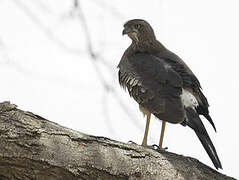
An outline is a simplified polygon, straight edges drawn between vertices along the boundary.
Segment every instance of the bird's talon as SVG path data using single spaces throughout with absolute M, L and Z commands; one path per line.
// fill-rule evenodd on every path
M 164 151 L 168 150 L 168 147 L 166 147 L 162 149 L 166 150 Z
M 149 147 L 154 150 L 159 151 L 165 151 L 169 148 L 168 147 L 162 148 L 159 146 L 155 144 L 151 146 L 149 146 Z
M 134 145 L 138 144 L 134 142 L 130 140 L 130 141 L 127 142 L 127 144 L 136 144 Z

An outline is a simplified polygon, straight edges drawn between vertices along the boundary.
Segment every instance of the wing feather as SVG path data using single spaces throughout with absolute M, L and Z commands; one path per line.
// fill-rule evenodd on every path
M 138 53 L 132 56 L 121 60 L 119 66 L 119 79 L 120 85 L 127 89 L 130 95 L 135 99 L 138 104 L 146 109 L 152 113 L 159 118 L 172 123 L 177 123 L 181 122 L 184 118 L 184 111 L 182 103 L 180 96 L 182 92 L 182 80 L 179 74 L 173 70 L 169 64 L 165 63 L 163 59 L 157 57 L 149 54 Z M 174 114 L 170 113 L 171 110 L 174 110 Z
M 171 58 L 164 58 L 162 57 L 165 61 L 167 63 L 179 74 L 182 79 L 184 88 L 192 90 L 193 95 L 195 96 L 199 104 L 199 105 L 196 109 L 197 113 L 203 115 L 210 123 L 213 127 L 216 132 L 216 128 L 213 122 L 211 117 L 210 117 L 208 108 L 209 106 L 207 99 L 201 90 L 201 86 L 199 81 L 195 75 L 192 72 L 182 61 L 178 61 L 179 57 L 175 55 L 176 56 L 171 56 Z M 171 60 L 173 59 L 178 59 L 176 60 Z

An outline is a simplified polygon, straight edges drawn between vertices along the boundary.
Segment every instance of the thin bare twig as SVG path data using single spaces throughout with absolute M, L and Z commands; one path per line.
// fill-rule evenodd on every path
M 85 35 L 87 42 L 88 52 L 91 58 L 92 62 L 97 74 L 98 74 L 98 77 L 102 84 L 105 90 L 113 94 L 113 95 L 118 102 L 120 106 L 130 118 L 138 128 L 142 129 L 141 124 L 140 126 L 138 122 L 135 118 L 130 112 L 121 99 L 121 98 L 118 94 L 116 90 L 110 85 L 107 82 L 104 78 L 98 66 L 95 62 L 95 61 L 99 59 L 99 55 L 98 57 L 94 52 L 92 47 L 90 35 L 86 21 L 82 10 L 80 4 L 78 0 L 78 6 L 79 18 L 84 30 Z
M 114 17 L 118 19 L 122 19 L 124 16 L 118 9 L 108 4 L 103 1 L 95 0 L 91 0 L 92 2 L 101 7 L 108 10 Z
M 103 74 L 97 62 L 101 63 L 105 67 L 112 73 L 114 66 L 107 61 L 100 53 L 95 52 L 93 48 L 89 29 L 88 28 L 85 17 L 78 0 L 73 0 L 74 7 L 78 14 L 79 19 L 85 35 L 86 41 L 87 52 L 77 48 L 72 48 L 67 45 L 55 35 L 51 29 L 42 23 L 40 19 L 23 1 L 19 0 L 14 0 L 15 3 L 29 18 L 48 38 L 50 40 L 58 46 L 67 52 L 72 53 L 77 55 L 81 55 L 83 53 L 87 53 L 89 56 L 98 78 L 102 85 L 106 94 L 111 93 L 118 103 L 122 109 L 140 130 L 143 130 L 142 126 L 139 123 L 132 112 L 127 107 L 118 93 L 115 88 L 108 83 Z M 8 65 L 12 66 L 26 74 L 33 73 L 32 71 L 28 70 L 22 66 L 13 61 L 8 57 L 7 59 Z M 55 82 L 67 84 L 72 86 L 76 85 L 78 89 L 81 85 L 72 84 L 67 81 L 61 80 L 55 77 L 47 77 L 40 75 L 34 75 L 42 78 L 43 77 L 48 80 L 50 79 Z M 104 3 L 99 3 L 95 1 L 93 2 L 98 4 L 104 7 L 110 8 L 111 7 Z M 113 130 L 110 124 L 106 123 L 111 134 Z M 116 16 L 120 17 L 121 16 L 116 12 Z M 107 104 L 106 107 L 107 109 Z
M 4 60 L 5 61 L 1 62 L 2 65 L 6 65 L 14 69 L 18 72 L 23 74 L 24 76 L 32 78 L 33 77 L 40 79 L 42 79 L 46 81 L 50 81 L 52 83 L 66 87 L 75 88 L 82 90 L 83 89 L 88 89 L 88 87 L 86 84 L 85 86 L 80 83 L 69 82 L 68 80 L 58 77 L 54 76 L 46 75 L 48 74 L 37 73 L 27 68 L 21 64 L 16 61 L 9 55 L 7 46 L 5 44 L 1 38 L 0 39 L 0 44 L 1 54 Z
M 109 133 L 113 136 L 117 136 L 116 135 L 115 131 L 110 120 L 108 104 L 108 99 L 109 93 L 106 91 L 104 91 L 102 97 L 102 111 L 104 115 L 104 119 L 106 123 Z
M 69 47 L 69 46 L 65 44 L 65 43 L 55 36 L 52 30 L 42 23 L 40 19 L 32 12 L 30 8 L 29 8 L 20 0 L 14 0 L 15 4 L 28 16 L 31 21 L 41 29 L 48 38 L 50 40 L 54 43 L 59 47 L 68 52 L 77 55 L 81 55 L 82 53 L 86 53 L 86 52 L 80 49 L 76 48 Z M 113 66 L 104 58 L 99 55 L 100 63 L 101 63 L 110 70 L 112 70 Z M 74 7 L 78 7 L 78 0 L 74 0 Z M 88 47 L 88 49 L 90 48 L 92 47 Z M 95 60 L 97 60 L 96 58 Z
M 81 54 L 86 52 L 80 49 L 70 47 L 63 42 L 63 41 L 56 37 L 54 33 L 47 26 L 43 24 L 39 18 L 32 12 L 30 8 L 29 8 L 20 0 L 14 0 L 15 4 L 25 13 L 34 24 L 38 26 L 39 30 L 40 28 L 48 38 L 50 40 L 54 43 L 59 47 L 69 52 L 76 54 Z
M 53 12 L 48 8 L 49 7 L 40 0 L 36 0 L 38 1 L 30 1 L 33 2 L 40 10 L 49 14 Z

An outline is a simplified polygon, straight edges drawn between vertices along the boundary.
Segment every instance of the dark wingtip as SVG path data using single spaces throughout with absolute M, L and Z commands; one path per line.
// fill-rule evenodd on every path
M 210 123 L 215 131 L 216 133 L 217 131 L 215 125 L 212 119 L 209 114 L 203 116 L 205 116 L 205 117 Z

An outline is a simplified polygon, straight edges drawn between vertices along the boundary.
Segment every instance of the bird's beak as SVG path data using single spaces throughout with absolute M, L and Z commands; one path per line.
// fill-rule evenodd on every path
M 129 29 L 130 28 L 125 27 L 122 32 L 122 35 L 128 34 L 133 31 Z
M 122 32 L 122 35 L 128 34 L 127 31 L 127 29 L 125 27 Z
M 122 35 L 123 35 L 127 34 L 133 41 L 138 42 L 138 40 L 139 40 L 137 36 L 138 30 L 133 29 L 135 28 L 125 27 L 123 31 L 122 30 Z

